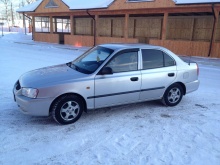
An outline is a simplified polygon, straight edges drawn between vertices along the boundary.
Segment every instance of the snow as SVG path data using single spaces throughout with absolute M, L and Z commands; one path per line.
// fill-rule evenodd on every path
M 177 4 L 194 4 L 209 3 L 220 3 L 220 0 L 175 0 L 173 1 Z
M 114 0 L 97 0 L 93 1 L 89 0 L 62 0 L 69 8 L 70 9 L 74 10 L 85 9 L 91 9 L 106 8 L 112 3 L 113 3 Z M 40 5 L 43 0 L 39 0 L 35 2 L 26 6 L 22 7 L 17 10 L 17 12 L 34 12 L 39 5 Z
M 3 37 L 0 36 L 0 92 L 0 122 L 0 165 L 23 164 L 41 164 L 54 165 L 74 164 L 97 165 L 97 164 L 144 165 L 148 164 L 161 165 L 220 165 L 220 100 L 218 96 L 220 92 L 220 59 L 213 59 L 193 57 L 193 60 L 198 62 L 200 67 L 200 78 L 201 84 L 199 90 L 184 97 L 180 104 L 174 107 L 165 107 L 160 102 L 154 101 L 101 109 L 88 112 L 83 114 L 81 118 L 74 124 L 62 126 L 57 124 L 51 117 L 45 117 L 47 118 L 27 116 L 21 113 L 13 99 L 12 89 L 15 82 L 19 77 L 23 73 L 37 68 L 65 63 L 74 59 L 89 48 L 83 47 L 80 48 L 72 46 L 35 42 L 31 40 L 32 36 L 18 33 L 5 33 Z
M 26 6 L 20 8 L 15 11 L 19 12 L 32 12 L 36 10 L 39 5 L 40 5 L 43 0 L 37 0 L 37 1 L 30 4 Z
M 113 3 L 114 0 L 97 0 L 93 1 L 89 0 L 61 0 L 70 7 L 68 8 L 73 10 L 84 9 L 93 9 L 102 8 L 106 8 L 112 3 Z

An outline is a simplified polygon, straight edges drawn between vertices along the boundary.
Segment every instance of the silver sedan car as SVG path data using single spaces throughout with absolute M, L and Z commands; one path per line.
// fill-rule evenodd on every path
M 37 69 L 23 74 L 15 84 L 13 91 L 15 100 L 23 113 L 36 116 L 47 116 L 52 115 L 55 120 L 61 124 L 68 124 L 76 122 L 80 117 L 83 111 L 118 105 L 154 100 L 161 100 L 167 106 L 175 106 L 180 102 L 183 96 L 198 89 L 199 85 L 198 75 L 199 69 L 196 63 L 192 62 L 186 63 L 173 53 L 165 48 L 157 46 L 142 44 L 101 44 L 89 50 L 73 61 L 65 64 Z

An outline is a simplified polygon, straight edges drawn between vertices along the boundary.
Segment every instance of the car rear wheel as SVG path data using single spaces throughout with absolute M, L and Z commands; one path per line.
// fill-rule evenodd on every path
M 170 106 L 174 106 L 178 104 L 181 100 L 183 96 L 183 89 L 180 84 L 176 84 L 178 83 L 174 84 L 167 88 L 167 89 L 164 94 L 162 101 L 165 105 Z
M 60 98 L 53 104 L 52 109 L 52 115 L 55 121 L 56 121 L 60 124 L 70 124 L 75 122 L 81 117 L 83 110 L 83 104 L 82 100 L 78 97 L 74 95 L 65 95 Z

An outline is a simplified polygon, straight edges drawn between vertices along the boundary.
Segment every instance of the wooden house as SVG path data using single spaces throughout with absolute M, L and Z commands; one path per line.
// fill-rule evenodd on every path
M 220 12 L 220 0 L 97 0 L 93 1 L 89 0 L 39 0 L 16 11 L 32 18 L 33 34 L 35 41 L 49 42 L 53 43 L 68 44 L 78 46 L 91 46 L 104 43 L 116 42 L 131 43 L 145 43 L 159 45 L 163 46 L 171 50 L 176 54 L 220 58 L 220 22 L 219 18 Z

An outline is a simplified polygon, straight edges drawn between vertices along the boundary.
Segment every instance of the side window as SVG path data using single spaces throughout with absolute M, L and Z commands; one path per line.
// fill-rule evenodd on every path
M 173 60 L 175 59 L 173 59 L 168 55 L 166 53 L 162 53 L 164 54 L 164 66 L 166 67 L 171 66 L 175 66 L 176 64 L 177 63 Z
M 143 69 L 150 69 L 163 67 L 163 52 L 159 50 L 147 49 L 143 49 L 142 52 L 143 65 Z
M 132 71 L 136 71 L 138 68 L 138 53 L 136 52 L 127 52 L 125 53 L 119 54 L 113 57 L 109 63 L 107 64 L 107 68 L 108 67 L 112 68 L 113 73 L 123 72 Z
M 175 66 L 176 64 L 174 60 L 170 56 L 163 52 L 159 50 L 149 49 L 143 49 L 142 52 L 143 65 L 143 69 L 151 69 L 164 67 Z

